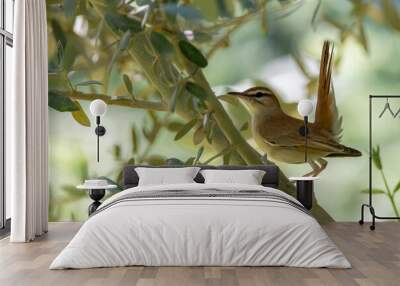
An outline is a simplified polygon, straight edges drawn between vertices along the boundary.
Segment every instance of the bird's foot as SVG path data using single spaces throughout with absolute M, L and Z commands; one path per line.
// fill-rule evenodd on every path
M 303 175 L 303 177 L 315 177 L 316 175 L 315 176 L 315 171 L 314 170 L 310 172 Z

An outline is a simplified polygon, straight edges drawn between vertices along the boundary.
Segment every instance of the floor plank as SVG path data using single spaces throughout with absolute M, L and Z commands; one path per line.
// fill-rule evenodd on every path
M 50 223 L 49 233 L 29 244 L 10 244 L 7 238 L 0 240 L 0 285 L 7 286 L 64 285 L 68 286 L 77 285 L 123 285 L 146 286 L 182 286 L 186 285 L 195 286 L 242 286 L 293 285 L 316 286 L 322 285 L 375 286 L 383 286 L 400 285 L 400 224 L 395 222 L 382 222 L 377 225 L 377 229 L 373 232 L 369 230 L 367 225 L 361 226 L 355 223 L 334 223 L 323 226 L 332 239 L 344 253 L 352 264 L 353 268 L 348 270 L 338 269 L 314 269 L 278 267 L 129 267 L 76 270 L 62 270 L 52 271 L 48 270 L 48 266 L 55 257 L 66 245 L 80 227 L 80 223 Z

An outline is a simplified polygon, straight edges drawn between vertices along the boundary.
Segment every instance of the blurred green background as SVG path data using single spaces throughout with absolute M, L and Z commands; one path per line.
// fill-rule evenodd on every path
M 339 111 L 343 118 L 344 129 L 342 142 L 363 152 L 363 157 L 330 159 L 327 170 L 322 173 L 316 184 L 315 191 L 319 203 L 337 221 L 358 221 L 361 203 L 367 200 L 367 196 L 359 191 L 368 187 L 368 94 L 396 94 L 400 89 L 400 67 L 399 52 L 400 44 L 398 8 L 398 1 L 321 1 L 318 10 L 319 1 L 295 1 L 282 9 L 278 0 L 274 2 L 263 20 L 258 16 L 246 22 L 233 32 L 226 47 L 215 52 L 204 70 L 205 75 L 217 95 L 229 89 L 240 91 L 260 83 L 272 86 L 280 95 L 283 102 L 287 103 L 287 111 L 296 116 L 296 103 L 303 97 L 316 97 L 311 85 L 318 73 L 319 59 L 323 41 L 327 38 L 335 43 L 334 87 Z M 102 121 L 107 130 L 106 135 L 100 139 L 101 163 L 96 163 L 96 138 L 94 132 L 94 118 L 89 115 L 89 101 L 79 101 L 89 118 L 93 127 L 86 127 L 76 122 L 69 112 L 60 112 L 49 107 L 50 133 L 50 184 L 51 194 L 50 219 L 56 221 L 85 220 L 90 200 L 84 192 L 74 188 L 85 179 L 105 176 L 118 181 L 122 165 L 132 158 L 137 162 L 157 163 L 168 158 L 177 158 L 184 161 L 197 154 L 199 146 L 192 144 L 192 137 L 187 135 L 175 142 L 176 129 L 173 124 L 182 122 L 178 116 L 159 111 L 152 115 L 144 110 L 115 106 L 110 106 Z M 389 185 L 393 188 L 399 180 L 400 144 L 400 118 L 394 119 L 388 116 L 381 119 L 377 118 L 386 101 L 376 102 L 374 113 L 375 143 L 380 144 L 383 166 Z M 219 22 L 223 11 L 218 3 L 224 2 L 229 9 L 235 9 L 235 17 L 247 11 L 239 3 L 252 1 L 187 1 L 197 8 L 208 21 Z M 387 197 L 378 194 L 374 198 L 378 214 L 384 216 L 393 215 L 393 209 Z M 78 37 L 85 37 L 85 16 L 77 15 L 68 24 L 73 30 L 67 31 Z M 248 115 L 239 107 L 224 103 L 237 127 L 248 120 Z M 287 176 L 299 176 L 309 171 L 309 166 L 278 164 Z M 66 9 L 56 1 L 48 1 L 49 27 L 54 16 Z M 165 115 L 172 119 L 170 126 L 154 131 L 154 116 L 163 123 Z M 379 172 L 374 172 L 374 187 L 384 188 Z M 206 147 L 202 158 L 210 158 L 215 152 Z M 49 54 L 54 55 L 54 42 L 49 34 Z M 143 135 L 142 128 L 155 132 L 153 139 Z M 248 130 L 243 132 L 251 145 L 257 148 Z M 396 112 L 400 107 L 400 100 L 390 102 Z M 74 75 L 76 81 L 87 77 L 83 73 Z M 108 88 L 113 94 L 113 81 L 110 79 Z M 140 77 L 134 83 L 135 88 L 143 81 Z M 115 77 L 114 81 L 119 81 L 118 71 L 114 70 Z M 301 68 L 295 58 L 300 59 L 305 70 Z M 221 164 L 220 158 L 211 163 Z M 400 195 L 395 203 L 400 204 Z

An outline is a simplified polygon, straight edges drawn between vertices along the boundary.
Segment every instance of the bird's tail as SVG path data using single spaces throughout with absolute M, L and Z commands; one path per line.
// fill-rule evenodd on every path
M 355 149 L 345 146 L 343 146 L 343 151 L 341 152 L 336 153 L 332 153 L 326 156 L 327 157 L 358 157 L 362 156 L 362 153 L 359 151 Z

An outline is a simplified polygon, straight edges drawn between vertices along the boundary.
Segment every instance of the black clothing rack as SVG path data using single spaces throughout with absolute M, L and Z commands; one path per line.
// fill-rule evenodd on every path
M 369 95 L 369 199 L 368 204 L 364 203 L 361 207 L 361 219 L 358 221 L 361 226 L 364 222 L 364 208 L 367 207 L 370 211 L 372 218 L 372 224 L 370 225 L 370 229 L 373 230 L 375 229 L 375 220 L 380 219 L 391 220 L 400 219 L 400 217 L 385 217 L 377 215 L 373 206 L 372 195 L 372 150 L 373 146 L 372 139 L 372 130 L 373 132 L 372 123 L 372 107 L 374 99 L 381 99 L 400 98 L 400 95 Z

